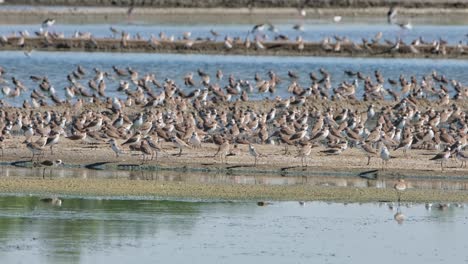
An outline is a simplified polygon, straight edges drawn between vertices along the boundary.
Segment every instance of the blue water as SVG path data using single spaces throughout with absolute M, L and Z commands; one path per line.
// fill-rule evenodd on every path
M 164 262 L 177 263 L 307 263 L 311 262 L 326 263 L 468 263 L 466 236 L 468 210 L 453 205 L 443 211 L 437 209 L 427 210 L 420 204 L 403 206 L 399 209 L 407 219 L 400 225 L 393 219 L 397 209 L 390 209 L 384 204 L 349 204 L 314 202 L 306 203 L 304 207 L 295 202 L 278 202 L 265 207 L 258 207 L 255 202 L 186 202 L 143 200 L 113 200 L 65 198 L 60 208 L 40 202 L 38 197 L 5 197 L 0 197 L 0 262 L 5 263 L 125 263 L 133 262 L 144 263 Z

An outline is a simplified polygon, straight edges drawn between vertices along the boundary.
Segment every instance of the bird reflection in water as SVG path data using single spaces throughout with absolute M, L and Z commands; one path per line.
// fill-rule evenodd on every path
M 400 207 L 398 207 L 397 211 L 394 216 L 394 219 L 397 223 L 401 225 L 405 221 L 406 217 L 401 211 Z

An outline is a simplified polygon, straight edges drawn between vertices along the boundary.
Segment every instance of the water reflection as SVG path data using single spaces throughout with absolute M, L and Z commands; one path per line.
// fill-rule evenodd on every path
M 136 201 L 112 200 L 65 199 L 61 207 L 56 207 L 42 202 L 36 197 L 0 197 L 0 206 L 2 210 L 0 217 L 0 251 L 4 251 L 13 245 L 12 240 L 16 243 L 18 251 L 29 250 L 35 250 L 49 253 L 51 258 L 46 261 L 60 263 L 64 261 L 78 262 L 82 251 L 98 251 L 104 248 L 112 248 L 122 246 L 121 238 L 138 241 L 146 237 L 156 236 L 160 228 L 177 233 L 179 229 L 188 231 L 192 229 L 198 218 L 200 203 L 177 203 L 166 201 Z M 159 218 L 158 214 L 164 215 Z
M 259 185 L 301 185 L 324 186 L 343 187 L 374 188 L 394 188 L 395 179 L 389 178 L 383 178 L 374 180 L 361 178 L 356 176 L 332 176 L 328 175 L 294 176 L 290 175 L 286 176 L 261 174 L 240 174 L 233 173 L 229 174 L 221 173 L 206 173 L 171 171 L 140 171 L 106 170 L 72 169 L 62 168 L 54 168 L 51 174 L 51 178 L 70 178 L 93 179 L 118 179 L 139 180 L 169 182 L 203 183 L 210 184 L 236 184 Z M 455 177 L 451 179 L 425 179 L 417 178 L 406 180 L 406 184 L 409 189 L 457 190 L 468 190 L 468 179 Z M 0 177 L 19 177 L 42 178 L 43 174 L 43 168 L 21 168 L 4 166 L 0 166 Z
M 424 204 L 408 205 L 404 204 L 389 215 L 386 204 L 349 204 L 310 202 L 305 206 L 297 202 L 273 202 L 266 206 L 258 206 L 256 202 L 182 202 L 172 201 L 80 199 L 65 197 L 61 207 L 54 207 L 40 201 L 40 197 L 20 197 L 0 196 L 0 258 L 3 263 L 31 262 L 36 263 L 80 263 L 99 262 L 104 259 L 112 263 L 126 263 L 136 260 L 140 263 L 149 263 L 156 259 L 166 262 L 186 263 L 195 260 L 210 263 L 255 263 L 267 261 L 273 263 L 302 262 L 313 260 L 346 263 L 352 262 L 373 263 L 378 256 L 385 264 L 387 259 L 406 262 L 418 261 L 424 251 L 425 263 L 436 262 L 440 257 L 449 263 L 462 263 L 466 250 L 465 235 L 468 212 L 461 207 L 449 206 L 444 210 L 426 210 Z M 366 254 L 357 253 L 367 249 Z

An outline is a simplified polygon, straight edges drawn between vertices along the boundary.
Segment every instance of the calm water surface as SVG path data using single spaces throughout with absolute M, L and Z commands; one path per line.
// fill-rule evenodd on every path
M 5 263 L 119 263 L 152 263 L 156 260 L 168 263 L 190 263 L 194 262 L 213 263 L 308 263 L 315 261 L 322 263 L 454 263 L 468 263 L 466 233 L 468 218 L 468 211 L 462 207 L 451 206 L 442 211 L 435 208 L 428 210 L 422 205 L 405 205 L 399 209 L 407 218 L 401 225 L 393 219 L 397 209 L 390 210 L 386 204 L 347 204 L 311 202 L 302 206 L 295 202 L 280 202 L 264 207 L 257 206 L 255 202 L 206 202 L 139 200 L 120 200 L 65 198 L 60 208 L 41 202 L 38 197 L 18 197 L 0 196 L 0 262 Z

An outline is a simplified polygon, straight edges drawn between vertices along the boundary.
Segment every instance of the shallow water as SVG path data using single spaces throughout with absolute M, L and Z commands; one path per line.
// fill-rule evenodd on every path
M 465 237 L 468 215 L 468 210 L 452 205 L 445 210 L 426 210 L 423 204 L 405 205 L 399 209 L 407 218 L 401 225 L 393 219 L 397 209 L 390 209 L 384 204 L 347 204 L 312 202 L 302 206 L 295 202 L 279 202 L 263 207 L 257 206 L 255 202 L 203 202 L 140 200 L 110 200 L 91 198 L 85 199 L 66 197 L 60 208 L 41 202 L 38 197 L 15 197 L 1 196 L 0 201 L 0 260 L 4 263 L 82 263 L 98 262 L 127 263 L 137 260 L 141 263 L 154 263 L 155 259 L 163 262 L 180 263 L 196 262 L 213 263 L 257 263 L 261 262 L 278 263 L 303 263 L 313 261 L 324 263 L 384 263 L 464 263 L 468 262 L 465 252 L 468 248 Z
M 108 96 L 126 97 L 124 93 L 116 91 L 120 80 L 128 78 L 118 78 L 112 69 L 113 65 L 123 69 L 129 66 L 139 72 L 141 78 L 147 73 L 154 73 L 161 83 L 166 78 L 173 79 L 180 88 L 187 90 L 194 90 L 183 85 L 183 76 L 189 72 L 195 73 L 194 79 L 197 83 L 197 87 L 201 88 L 200 79 L 196 73 L 197 69 L 202 69 L 212 76 L 212 83 L 218 82 L 215 77 L 217 68 L 224 72 L 224 78 L 218 83 L 223 87 L 227 85 L 229 75 L 233 74 L 236 79 L 248 80 L 255 86 L 254 74 L 259 73 L 264 80 L 268 78 L 267 71 L 274 70 L 283 81 L 277 87 L 276 94 L 259 94 L 255 88 L 249 99 L 273 98 L 278 95 L 283 97 L 291 95 L 286 90 L 291 83 L 287 74 L 288 70 L 296 72 L 299 76 L 298 83 L 303 87 L 309 87 L 311 83 L 308 74 L 313 71 L 319 77 L 318 69 L 323 68 L 330 72 L 333 88 L 343 81 L 353 82 L 354 78 L 346 75 L 343 70 L 359 71 L 372 77 L 375 70 L 380 70 L 385 78 L 391 78 L 397 80 L 402 73 L 409 80 L 410 75 L 415 75 L 419 81 L 425 75 L 430 75 L 434 69 L 440 75 L 446 75 L 448 79 L 455 79 L 466 85 L 468 81 L 468 76 L 464 73 L 468 65 L 468 61 L 461 60 L 401 59 L 363 58 L 288 57 L 258 56 L 191 55 L 183 54 L 97 53 L 71 52 L 33 52 L 31 57 L 26 57 L 21 51 L 13 52 L 0 52 L 0 66 L 5 67 L 6 73 L 3 77 L 8 83 L 0 85 L 14 87 L 11 83 L 11 77 L 15 77 L 23 82 L 29 90 L 18 98 L 6 100 L 13 104 L 21 104 L 24 99 L 29 99 L 30 90 L 38 88 L 38 84 L 29 79 L 30 75 L 47 76 L 57 91 L 58 95 L 64 99 L 64 87 L 69 86 L 66 76 L 74 70 L 80 63 L 87 71 L 87 75 L 79 82 L 86 87 L 89 80 L 94 77 L 93 67 L 110 73 L 111 77 L 106 80 L 107 87 L 106 92 Z M 362 95 L 363 83 L 361 82 L 357 91 L 357 95 Z M 392 88 L 387 82 L 384 88 Z M 136 89 L 132 83 L 131 89 Z M 453 88 L 449 86 L 450 91 L 453 92 Z
M 297 36 L 302 36 L 305 41 L 313 41 L 317 42 L 327 37 L 331 37 L 335 36 L 346 37 L 361 44 L 361 38 L 371 39 L 379 32 L 383 33 L 382 42 L 385 38 L 394 42 L 396 38 L 400 38 L 404 41 L 408 43 L 420 37 L 425 41 L 430 42 L 441 38 L 452 44 L 462 41 L 466 45 L 468 29 L 465 25 L 443 25 L 419 24 L 413 25 L 413 30 L 402 30 L 399 26 L 387 24 L 386 21 L 377 21 L 374 23 L 357 23 L 337 24 L 321 21 L 307 20 L 303 22 L 291 20 L 293 21 L 280 21 L 275 25 L 277 32 L 269 31 L 267 25 L 263 33 L 267 35 L 267 40 L 274 40 L 275 36 L 280 34 L 288 36 L 290 40 L 295 40 Z M 245 38 L 255 23 L 250 24 L 146 24 L 97 24 L 73 25 L 57 24 L 48 30 L 52 32 L 64 33 L 66 37 L 71 37 L 76 32 L 90 32 L 96 37 L 115 37 L 110 29 L 111 26 L 120 31 L 124 31 L 134 36 L 138 33 L 147 40 L 152 35 L 158 36 L 160 32 L 164 32 L 168 36 L 172 35 L 177 39 L 181 39 L 184 32 L 191 32 L 191 38 L 207 38 L 214 39 L 209 30 L 214 30 L 221 35 L 216 39 L 220 41 L 226 36 Z M 40 29 L 40 24 L 33 25 L 29 24 L 25 25 L 0 25 L 0 34 L 7 35 L 13 34 L 22 31 L 28 31 L 32 35 Z M 293 25 L 304 22 L 304 32 L 293 30 Z
M 17 178 L 38 179 L 44 178 L 49 179 L 104 179 L 108 180 L 117 179 L 127 179 L 130 181 L 137 181 L 142 180 L 150 182 L 178 182 L 202 184 L 222 184 L 235 185 L 239 184 L 248 185 L 264 185 L 269 186 L 280 185 L 285 186 L 304 185 L 328 187 L 330 186 L 346 188 L 378 188 L 383 189 L 388 188 L 393 189 L 396 179 L 391 177 L 382 177 L 374 180 L 358 177 L 356 173 L 329 173 L 328 175 L 312 174 L 305 176 L 294 175 L 266 174 L 267 173 L 258 174 L 238 172 L 232 172 L 228 175 L 224 173 L 190 172 L 164 171 L 100 170 L 85 169 L 51 168 L 26 168 L 10 167 L 0 166 L 0 180 L 4 178 L 9 179 Z M 408 188 L 422 190 L 468 191 L 468 181 L 466 177 L 446 176 L 433 176 L 430 178 L 425 178 L 420 177 L 406 177 Z

